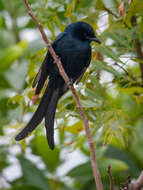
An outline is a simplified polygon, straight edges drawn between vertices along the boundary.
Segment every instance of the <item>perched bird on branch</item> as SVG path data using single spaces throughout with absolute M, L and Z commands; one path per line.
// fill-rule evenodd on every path
M 47 78 L 49 79 L 49 81 L 43 96 L 38 107 L 33 116 L 26 126 L 15 138 L 18 142 L 23 139 L 39 125 L 44 117 L 45 121 L 46 134 L 49 146 L 52 149 L 54 149 L 54 121 L 57 104 L 60 97 L 68 90 L 68 86 L 65 82 L 60 74 L 57 66 L 49 52 L 47 52 L 46 56 L 41 66 L 39 71 L 36 76 L 33 83 L 33 87 L 36 87 L 35 96 L 39 95 L 40 92 Z M 73 83 L 76 81 L 78 82 L 82 77 L 90 63 L 91 59 L 91 48 L 90 43 L 93 41 L 100 43 L 100 41 L 95 36 L 93 28 L 88 24 L 84 22 L 79 21 L 71 24 L 67 26 L 64 32 L 58 35 L 52 44 L 52 46 L 61 61 L 65 71 L 69 78 Z

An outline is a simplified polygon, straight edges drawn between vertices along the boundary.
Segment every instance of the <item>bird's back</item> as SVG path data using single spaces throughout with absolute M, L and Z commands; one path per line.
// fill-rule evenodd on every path
M 84 41 L 78 40 L 80 39 L 75 38 L 68 34 L 64 34 L 64 36 L 59 40 L 55 43 L 53 47 L 56 53 L 59 57 L 66 72 L 69 78 L 78 78 L 78 77 L 84 68 L 89 66 L 88 65 L 90 64 L 91 56 L 91 48 L 89 43 Z M 46 61 L 48 61 L 48 66 L 49 76 L 53 78 L 53 77 L 58 76 L 61 78 L 59 71 L 56 64 L 53 61 L 52 57 L 50 55 L 50 59 Z

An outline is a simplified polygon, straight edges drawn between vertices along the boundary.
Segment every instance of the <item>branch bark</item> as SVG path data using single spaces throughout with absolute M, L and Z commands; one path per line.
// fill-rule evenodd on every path
M 136 190 L 140 190 L 143 186 L 143 170 L 140 175 L 133 185 L 133 189 Z
M 90 150 L 91 163 L 93 172 L 96 185 L 97 189 L 98 190 L 103 190 L 102 182 L 101 179 L 97 164 L 96 157 L 93 140 L 92 139 L 91 132 L 90 132 L 88 120 L 84 112 L 84 110 L 81 104 L 77 93 L 75 90 L 73 85 L 71 84 L 69 79 L 62 66 L 62 64 L 60 60 L 57 56 L 49 41 L 46 36 L 46 35 L 42 26 L 36 18 L 33 13 L 29 3 L 28 4 L 27 0 L 24 0 L 24 2 L 28 10 L 28 12 L 31 17 L 37 26 L 38 27 L 43 39 L 44 40 L 46 45 L 54 60 L 54 61 L 57 65 L 60 73 L 63 78 L 68 86 L 70 90 L 71 90 L 76 102 L 76 104 L 78 108 L 82 119 L 84 123 L 84 126 L 88 142 Z
M 118 6 L 118 11 L 119 15 L 123 17 L 125 13 L 124 8 L 125 4 L 125 0 L 122 0 L 122 1 L 119 7 Z
M 139 64 L 141 73 L 142 85 L 143 87 L 143 54 L 141 46 L 141 42 L 140 42 L 139 38 L 136 38 L 135 40 L 136 50 L 137 56 L 139 60 Z M 131 21 L 133 27 L 137 26 L 137 23 L 136 16 L 132 16 Z
M 109 174 L 110 184 L 110 190 L 114 190 L 114 182 L 111 171 L 111 167 L 112 166 L 108 165 L 107 170 L 108 176 Z

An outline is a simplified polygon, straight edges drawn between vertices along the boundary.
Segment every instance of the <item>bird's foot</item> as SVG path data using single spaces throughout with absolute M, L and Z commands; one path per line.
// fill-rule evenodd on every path
M 67 86 L 72 86 L 74 82 L 72 78 L 70 78 L 67 84 L 69 85 Z

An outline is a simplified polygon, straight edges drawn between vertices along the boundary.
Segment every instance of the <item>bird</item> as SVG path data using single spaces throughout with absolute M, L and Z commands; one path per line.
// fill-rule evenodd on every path
M 26 126 L 15 138 L 16 141 L 20 141 L 26 137 L 41 123 L 44 118 L 45 120 L 46 136 L 50 149 L 53 150 L 55 145 L 54 144 L 54 121 L 56 110 L 57 105 L 59 100 L 61 96 L 67 92 L 69 88 L 60 74 L 58 68 L 51 55 L 48 51 L 42 64 L 34 80 L 32 87 L 35 88 L 35 96 L 39 95 L 48 77 L 48 83 L 44 93 L 41 99 L 40 103 L 32 117 Z M 98 43 L 102 42 L 97 38 L 93 29 L 91 25 L 82 21 L 78 21 L 70 24 L 65 28 L 64 32 L 60 33 L 53 42 L 52 44 L 51 44 L 56 54 L 61 61 L 63 67 L 70 80 L 72 83 L 79 82 L 84 74 L 89 65 L 91 61 L 91 42 L 94 41 Z

